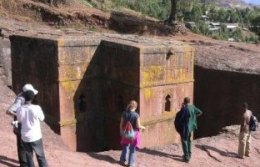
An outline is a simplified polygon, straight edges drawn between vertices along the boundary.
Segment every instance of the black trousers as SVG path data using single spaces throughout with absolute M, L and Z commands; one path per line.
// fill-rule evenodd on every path
M 13 126 L 15 127 L 13 127 L 13 131 L 16 136 L 16 142 L 18 157 L 19 162 L 20 166 L 21 167 L 28 167 L 27 162 L 26 150 L 25 149 L 24 142 L 22 141 L 21 134 L 21 123 L 18 123 L 18 127 Z M 16 115 L 15 117 L 14 115 L 14 121 L 18 120 L 17 119 Z
M 17 143 L 17 147 L 18 157 L 20 165 L 20 167 L 28 167 L 27 162 L 26 152 L 24 143 L 21 138 L 21 130 L 19 126 L 19 128 L 18 132 L 20 133 L 16 133 Z M 21 126 L 22 125 L 18 125 L 20 126 Z

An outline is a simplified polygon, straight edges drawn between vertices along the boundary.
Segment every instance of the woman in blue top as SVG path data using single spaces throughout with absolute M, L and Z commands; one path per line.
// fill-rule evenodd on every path
M 129 167 L 134 167 L 135 165 L 136 149 L 140 147 L 140 136 L 139 129 L 145 129 L 145 127 L 141 125 L 139 115 L 136 111 L 138 105 L 136 101 L 132 100 L 128 105 L 125 112 L 122 113 L 120 124 L 120 134 L 124 133 L 123 132 L 124 126 L 128 120 L 131 124 L 134 130 L 135 134 L 133 140 L 130 140 L 123 137 L 121 139 L 121 144 L 123 147 L 122 152 L 120 158 L 120 164 L 124 165 L 127 163 Z M 129 152 L 128 157 L 128 164 L 127 161 L 127 152 Z

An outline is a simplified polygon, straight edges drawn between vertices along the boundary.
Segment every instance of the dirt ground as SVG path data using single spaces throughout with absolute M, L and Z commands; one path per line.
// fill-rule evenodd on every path
M 226 129 L 225 133 L 213 137 L 203 138 L 193 141 L 192 160 L 188 163 L 182 162 L 182 152 L 180 144 L 156 148 L 144 148 L 140 150 L 137 155 L 137 167 L 180 167 L 184 166 L 197 167 L 199 166 L 204 167 L 258 167 L 260 162 L 259 155 L 260 157 L 260 130 L 252 134 L 252 141 L 251 156 L 244 159 L 237 158 L 238 134 L 238 126 L 231 126 Z M 88 153 L 82 153 L 69 151 L 63 143 L 58 135 L 52 132 L 50 128 L 44 123 L 42 123 L 43 137 L 45 151 L 48 163 L 50 167 L 114 167 L 119 166 L 118 161 L 120 154 L 120 150 L 112 150 L 104 152 L 94 153 L 96 152 Z M 1 135 L 0 144 L 1 145 L 0 152 L 0 167 L 19 167 L 16 149 L 16 139 L 14 133 L 13 135 L 11 124 L 12 118 L 5 114 L 6 108 L 13 102 L 15 95 L 0 79 L 0 137 Z

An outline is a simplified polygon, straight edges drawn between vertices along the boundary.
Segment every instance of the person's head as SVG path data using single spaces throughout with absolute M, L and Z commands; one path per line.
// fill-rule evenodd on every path
M 27 83 L 27 84 L 24 85 L 22 89 L 23 91 L 24 92 L 31 91 L 35 94 L 33 95 L 36 95 L 38 94 L 38 90 L 36 90 L 32 85 Z
M 248 104 L 249 103 L 245 102 L 243 103 L 243 107 L 245 110 L 248 109 Z
M 32 102 L 34 98 L 35 94 L 33 91 L 29 90 L 25 92 L 24 93 L 25 102 Z
M 190 98 L 189 97 L 185 97 L 184 100 L 184 104 L 189 104 L 190 102 Z
M 137 108 L 138 104 L 135 100 L 131 100 L 127 106 L 127 111 L 135 110 Z

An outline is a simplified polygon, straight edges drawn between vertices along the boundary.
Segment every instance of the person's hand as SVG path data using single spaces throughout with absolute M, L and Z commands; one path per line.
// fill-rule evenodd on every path
M 15 113 L 12 112 L 8 110 L 6 110 L 6 114 L 11 116 L 15 116 Z
M 12 125 L 17 128 L 18 128 L 18 123 L 20 122 L 16 121 L 12 121 L 11 124 Z
M 10 115 L 10 113 L 7 109 L 6 112 L 6 114 Z

